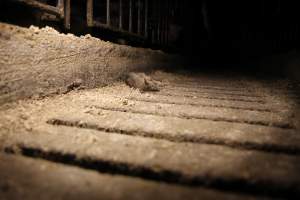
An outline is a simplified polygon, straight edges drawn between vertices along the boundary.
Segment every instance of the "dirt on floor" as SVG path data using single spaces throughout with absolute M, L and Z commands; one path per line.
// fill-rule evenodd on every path
M 237 73 L 198 73 L 179 71 L 172 73 L 155 69 L 166 67 L 177 59 L 161 52 L 112 44 L 89 36 L 76 37 L 70 34 L 61 34 L 48 27 L 41 29 L 34 27 L 27 29 L 0 23 L 0 182 L 0 199 L 11 199 L 187 199 L 291 199 L 300 197 L 300 84 L 286 79 L 253 77 Z M 123 76 L 133 71 L 147 71 L 138 78 L 143 84 L 132 84 L 136 77 L 126 84 Z M 150 92 L 143 87 L 150 82 L 155 83 L 158 88 Z
M 0 104 L 28 97 L 38 98 L 53 94 L 65 93 L 71 86 L 79 82 L 82 87 L 91 88 L 108 85 L 130 71 L 143 71 L 170 66 L 176 62 L 175 56 L 167 55 L 160 51 L 156 51 L 148 49 L 136 48 L 123 45 L 118 45 L 98 39 L 88 35 L 78 37 L 71 34 L 61 34 L 51 27 L 39 28 L 33 26 L 26 28 L 0 23 Z
M 299 106 L 299 90 L 291 86 L 288 80 L 267 81 L 240 76 L 240 78 L 224 75 L 194 74 L 193 76 L 185 74 L 173 74 L 157 71 L 150 74 L 150 77 L 161 82 L 160 92 L 142 92 L 138 89 L 130 87 L 123 82 L 118 82 L 102 88 L 80 90 L 74 89 L 68 93 L 44 98 L 39 100 L 30 99 L 4 105 L 0 108 L 0 146 L 2 150 L 0 158 L 5 164 L 0 165 L 1 189 L 0 194 L 10 199 L 43 197 L 41 199 L 72 197 L 76 194 L 81 199 L 89 198 L 94 199 L 104 198 L 109 199 L 186 199 L 231 199 L 253 199 L 300 197 L 300 163 Z M 21 169 L 19 165 L 33 166 L 29 169 Z M 67 183 L 72 183 L 75 189 L 71 190 Z M 99 185 L 106 185 L 96 190 Z M 29 190 L 28 185 L 34 188 Z

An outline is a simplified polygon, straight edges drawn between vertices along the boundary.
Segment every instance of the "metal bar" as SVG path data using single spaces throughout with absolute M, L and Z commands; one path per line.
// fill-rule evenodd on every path
M 151 43 L 154 44 L 155 42 L 155 37 L 156 33 L 155 29 L 156 29 L 154 21 L 155 21 L 156 7 L 155 0 L 152 1 L 151 17 Z
M 57 6 L 56 6 L 59 10 L 61 14 L 61 18 L 64 18 L 65 16 L 64 10 L 65 6 L 65 1 L 63 0 L 58 0 L 57 2 Z
M 156 25 L 155 23 L 156 29 L 156 43 L 159 44 L 160 40 L 159 36 L 160 32 L 160 22 L 159 18 L 160 14 L 159 16 L 160 11 L 159 10 L 159 0 L 156 0 L 156 4 L 155 9 L 156 12 L 155 17 Z
M 137 3 L 138 8 L 136 9 L 138 9 L 138 13 L 137 26 L 137 33 L 140 34 L 141 32 L 141 0 L 138 0 Z
M 37 8 L 41 10 L 60 17 L 63 18 L 63 14 L 62 10 L 59 9 L 59 8 L 45 4 L 35 0 L 18 0 L 18 1 L 26 4 L 32 7 Z
M 61 12 L 62 13 L 63 13 L 64 5 L 64 0 L 58 0 L 57 2 L 57 6 L 56 6 Z
M 122 25 L 123 24 L 122 19 L 123 15 L 122 17 L 123 13 L 123 9 L 122 0 L 119 0 L 119 29 L 122 29 L 123 28 Z
M 145 40 L 145 37 L 125 30 L 121 30 L 118 28 L 113 27 L 109 25 L 102 23 L 98 21 L 94 20 L 93 22 L 93 26 L 96 27 L 97 27 L 109 30 L 111 31 L 120 33 L 126 35 L 137 38 L 143 40 Z
M 161 7 L 159 3 L 157 3 L 158 16 L 157 17 L 158 22 L 157 25 L 158 26 L 157 31 L 158 44 L 161 44 Z
M 132 0 L 129 0 L 129 32 L 132 32 Z
M 144 29 L 145 27 L 144 34 L 147 39 L 148 35 L 148 0 L 145 0 L 145 24 Z
M 164 42 L 165 38 L 165 16 L 162 12 L 161 14 L 161 23 L 162 21 L 161 27 L 162 25 L 161 32 L 161 39 L 163 45 L 165 41 Z M 162 7 L 162 10 L 164 10 L 164 7 Z
M 165 18 L 164 16 L 165 22 L 165 29 L 164 33 L 165 32 L 164 36 L 164 40 L 165 46 L 167 44 L 167 40 L 168 28 L 168 15 L 169 17 L 168 10 L 168 0 L 166 0 L 165 3 Z
M 281 0 L 278 0 L 277 3 L 277 11 L 279 15 L 281 12 Z
M 165 15 L 162 15 L 162 44 L 166 43 L 165 42 L 165 39 L 166 25 Z
M 164 45 L 165 41 L 166 36 L 165 38 L 166 34 L 166 14 L 164 14 L 166 13 L 162 14 L 162 42 Z M 166 1 L 164 1 L 162 2 L 163 6 L 162 10 L 164 10 L 165 12 L 166 8 Z
M 107 0 L 106 3 L 106 9 L 107 7 L 106 12 L 106 21 L 107 25 L 110 25 L 110 0 Z
M 93 25 L 93 0 L 87 0 L 87 26 L 92 27 Z
M 156 29 L 152 28 L 151 33 L 152 34 L 151 37 L 151 43 L 155 43 L 155 30 Z
M 64 13 L 64 22 L 65 22 L 64 24 L 66 29 L 70 29 L 70 25 L 71 11 L 71 5 L 70 1 L 72 0 L 65 0 Z

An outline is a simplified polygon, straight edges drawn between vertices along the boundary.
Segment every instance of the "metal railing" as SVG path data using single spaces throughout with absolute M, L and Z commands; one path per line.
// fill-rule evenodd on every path
M 115 32 L 139 39 L 146 40 L 151 44 L 162 45 L 167 45 L 169 41 L 169 34 L 171 13 L 174 6 L 180 0 L 102 0 L 81 0 L 86 2 L 86 19 L 81 19 L 86 21 L 87 27 L 91 27 L 109 30 Z M 46 13 L 56 16 L 58 20 L 63 21 L 65 29 L 70 29 L 71 25 L 71 0 L 56 0 L 56 6 L 46 4 L 47 0 L 15 0 L 36 8 Z M 105 5 L 105 16 L 101 16 L 104 18 L 100 20 L 93 15 L 99 15 L 99 10 L 96 5 L 98 4 Z M 118 16 L 116 16 L 116 8 L 118 11 Z M 114 14 L 112 14 L 112 6 L 114 10 Z M 118 20 L 118 23 L 112 23 Z
M 119 12 L 118 19 L 119 21 L 118 26 L 113 26 L 111 23 L 111 2 L 110 0 L 106 0 L 106 23 L 101 22 L 98 20 L 94 19 L 93 13 L 95 12 L 94 6 L 94 0 L 87 0 L 87 25 L 90 27 L 97 27 L 107 29 L 111 31 L 117 32 L 131 36 L 136 37 L 143 39 L 146 39 L 148 35 L 148 0 L 139 0 L 135 1 L 137 4 L 137 20 L 135 21 L 137 26 L 137 31 L 133 31 L 133 0 L 129 0 L 128 5 L 129 3 L 127 12 L 129 13 L 128 22 L 128 27 L 125 27 L 123 23 L 124 21 L 123 17 L 124 19 L 123 13 L 124 9 L 123 4 L 123 0 L 119 0 Z M 144 29 L 142 32 L 141 27 L 142 19 L 144 19 Z M 141 13 L 145 13 L 143 17 Z
M 16 0 L 19 2 L 26 4 L 30 6 L 38 9 L 45 12 L 53 15 L 59 18 L 64 20 L 64 25 L 68 30 L 70 27 L 70 15 L 71 7 L 70 0 L 57 0 L 57 2 L 56 6 L 52 6 L 37 0 Z

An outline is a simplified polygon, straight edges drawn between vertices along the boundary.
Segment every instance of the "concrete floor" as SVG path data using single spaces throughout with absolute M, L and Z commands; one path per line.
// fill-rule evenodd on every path
M 0 112 L 0 146 L 3 151 L 0 155 L 0 199 L 245 199 L 300 198 L 300 133 L 299 116 L 300 94 L 299 85 L 294 85 L 286 80 L 270 79 L 266 80 L 230 74 L 171 74 L 158 71 L 151 75 L 154 79 L 161 80 L 164 85 L 160 92 L 142 93 L 120 82 L 103 88 L 73 91 L 67 94 L 36 100 L 26 100 L 2 106 Z

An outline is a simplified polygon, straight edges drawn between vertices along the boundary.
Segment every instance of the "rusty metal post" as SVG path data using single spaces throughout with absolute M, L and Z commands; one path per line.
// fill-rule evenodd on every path
M 65 7 L 65 1 L 63 0 L 58 0 L 57 2 L 57 6 L 56 7 L 58 8 L 60 13 L 61 13 L 61 17 L 60 15 L 61 19 L 64 19 L 65 17 L 64 9 Z
M 63 12 L 64 4 L 64 0 L 58 0 L 57 2 L 57 6 L 56 6 L 61 12 L 62 14 Z
M 110 0 L 107 0 L 106 3 L 106 24 L 109 25 L 110 25 Z
M 144 28 L 144 34 L 147 39 L 148 35 L 148 0 L 145 0 L 145 22 L 144 26 L 145 30 Z
M 87 26 L 92 27 L 93 25 L 93 0 L 87 0 Z
M 122 0 L 119 0 L 119 29 L 122 29 L 123 28 L 122 25 L 123 22 L 122 21 L 123 9 Z
M 66 29 L 70 29 L 71 11 L 71 3 L 70 1 L 72 0 L 65 0 L 64 13 L 64 24 Z
M 64 13 L 57 7 L 51 6 L 44 3 L 42 3 L 36 0 L 17 0 L 20 2 L 28 5 L 32 7 L 37 8 L 41 10 L 60 17 L 63 18 Z
M 129 0 L 129 32 L 132 32 L 132 0 Z

